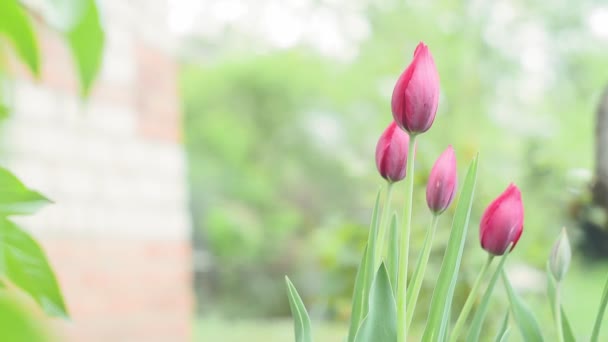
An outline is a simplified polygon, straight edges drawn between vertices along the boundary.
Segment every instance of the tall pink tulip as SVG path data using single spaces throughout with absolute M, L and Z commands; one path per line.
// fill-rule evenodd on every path
M 439 214 L 446 210 L 452 202 L 457 186 L 457 170 L 456 159 L 453 147 L 450 145 L 440 156 L 435 163 L 430 173 L 427 184 L 426 193 L 427 204 L 430 210 L 435 214 Z
M 491 254 L 498 256 L 504 254 L 510 243 L 513 249 L 517 243 L 522 233 L 523 229 L 524 209 L 520 190 L 514 184 L 510 184 L 505 191 L 488 206 L 481 219 L 480 226 L 480 239 L 482 248 Z
M 377 143 L 375 159 L 377 168 L 381 176 L 390 182 L 396 182 L 402 180 L 406 174 L 406 165 L 409 142 L 409 137 L 405 132 L 398 128 L 395 122 L 392 122 L 385 130 Z
M 428 130 L 431 126 L 434 120 L 438 106 L 439 94 L 439 76 L 432 56 L 427 46 L 421 41 L 415 50 L 413 59 L 407 69 L 402 73 L 397 82 L 393 91 L 391 104 L 393 116 L 399 126 L 410 133 L 422 133 Z

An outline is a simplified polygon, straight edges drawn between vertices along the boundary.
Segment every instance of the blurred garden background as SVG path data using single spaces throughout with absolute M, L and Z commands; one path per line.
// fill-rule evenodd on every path
M 412 260 L 417 258 L 430 218 L 424 199 L 426 179 L 434 161 L 449 143 L 454 146 L 461 176 L 470 161 L 479 151 L 480 161 L 474 208 L 456 295 L 462 304 L 485 257 L 479 245 L 477 227 L 483 208 L 513 181 L 520 186 L 525 206 L 524 232 L 507 270 L 515 288 L 531 300 L 543 326 L 550 326 L 551 318 L 545 291 L 544 267 L 554 240 L 564 225 L 576 247 L 574 264 L 564 283 L 564 306 L 579 338 L 588 340 L 608 268 L 608 202 L 600 204 L 594 185 L 608 168 L 608 140 L 597 141 L 598 132 L 608 135 L 608 125 L 598 126 L 601 101 L 608 114 L 608 37 L 608 3 L 602 0 L 567 1 L 475 0 L 400 1 L 396 0 L 98 0 L 100 33 L 88 26 L 85 37 L 67 33 L 67 47 L 53 29 L 72 18 L 46 15 L 67 1 L 32 0 L 22 2 L 38 33 L 42 68 L 38 78 L 11 57 L 3 61 L 1 109 L 7 107 L 1 158 L 23 181 L 48 195 L 56 204 L 21 222 L 40 238 L 57 273 L 73 319 L 58 328 L 74 341 L 288 341 L 294 338 L 283 276 L 291 277 L 311 314 L 316 341 L 341 341 L 346 333 L 354 277 L 365 241 L 375 194 L 385 181 L 376 172 L 374 153 L 377 139 L 391 120 L 390 99 L 395 81 L 410 61 L 417 42 L 424 41 L 432 52 L 442 81 L 439 110 L 433 127 L 418 140 L 416 168 Z M 453 207 L 441 218 L 422 294 L 422 303 L 429 302 L 449 232 Z M 83 52 L 103 48 L 98 72 L 85 77 L 91 85 L 84 95 L 72 64 L 74 41 Z M 487 324 L 488 337 L 492 337 L 508 306 L 504 291 L 499 285 Z M 395 187 L 395 207 L 400 215 L 404 184 Z M 418 304 L 415 320 L 426 320 L 425 305 Z

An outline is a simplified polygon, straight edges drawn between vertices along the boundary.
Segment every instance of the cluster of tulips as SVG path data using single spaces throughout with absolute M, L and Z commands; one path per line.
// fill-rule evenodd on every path
M 376 165 L 379 173 L 386 181 L 386 187 L 378 193 L 372 216 L 368 239 L 357 274 L 353 296 L 348 342 L 405 342 L 410 331 L 422 282 L 432 247 L 435 230 L 441 215 L 453 202 L 458 188 L 457 163 L 454 149 L 450 146 L 438 157 L 429 175 L 426 190 L 426 200 L 432 219 L 411 278 L 408 280 L 409 244 L 410 240 L 415 152 L 417 141 L 422 134 L 430 129 L 435 119 L 439 97 L 439 76 L 433 58 L 426 44 L 420 43 L 415 50 L 413 60 L 397 80 L 392 96 L 391 106 L 394 119 L 381 135 L 376 147 Z M 451 229 L 450 236 L 428 311 L 422 336 L 409 336 L 415 340 L 430 341 L 478 341 L 481 337 L 496 335 L 496 341 L 506 341 L 510 333 L 510 322 L 514 321 L 525 341 L 543 341 L 544 336 L 532 312 L 514 290 L 503 270 L 508 255 L 516 245 L 523 233 L 524 211 L 521 193 L 518 187 L 512 183 L 486 207 L 479 224 L 480 245 L 489 255 L 482 267 L 456 320 L 451 317 L 453 299 L 468 228 L 477 171 L 477 156 L 471 162 L 461 190 Z M 576 341 L 560 301 L 560 284 L 569 266 L 571 253 L 566 231 L 562 230 L 549 258 L 547 270 L 549 298 L 555 322 L 554 335 L 558 341 Z M 494 287 L 501 277 L 511 306 L 499 330 L 494 332 L 484 331 L 484 322 Z M 295 323 L 295 337 L 298 342 L 312 341 L 310 322 L 305 308 L 293 284 L 286 278 L 291 308 Z M 400 180 L 405 180 L 405 202 L 401 219 L 390 208 L 393 189 Z M 603 296 L 590 341 L 597 341 L 602 319 L 608 296 Z M 384 190 L 384 200 L 380 210 L 380 196 Z M 491 267 L 494 259 L 500 259 L 497 266 Z M 485 291 L 480 299 L 480 291 L 485 283 Z M 476 302 L 474 316 L 469 317 Z

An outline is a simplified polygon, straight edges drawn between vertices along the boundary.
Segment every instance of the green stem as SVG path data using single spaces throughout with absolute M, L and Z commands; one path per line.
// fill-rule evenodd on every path
M 431 224 L 426 234 L 423 247 L 417 262 L 415 270 L 412 278 L 413 282 L 410 286 L 406 296 L 406 301 L 408 308 L 406 315 L 406 328 L 409 329 L 413 317 L 422 283 L 430 255 L 433 239 L 439 219 L 439 215 L 433 214 Z
M 482 281 L 485 276 L 489 271 L 489 267 L 494 257 L 492 254 L 488 254 L 488 257 L 479 274 L 473 285 L 468 297 L 458 318 L 451 335 L 449 341 L 453 342 L 457 341 L 457 339 L 467 319 L 474 302 L 476 301 L 479 288 Z
M 561 302 L 560 295 L 561 297 L 560 288 L 560 284 L 558 281 L 556 284 L 555 305 L 555 319 L 557 331 L 558 338 L 558 342 L 564 342 L 564 336 L 562 323 L 561 308 Z
M 399 254 L 399 267 L 397 285 L 397 342 L 405 342 L 407 339 L 406 297 L 408 264 L 409 244 L 411 221 L 414 180 L 414 171 L 416 136 L 415 134 L 410 134 L 410 138 L 407 158 L 406 181 L 406 195 L 404 208 L 403 229 L 400 235 Z
M 387 184 L 387 189 L 384 203 L 383 204 L 383 210 L 381 219 L 380 223 L 377 243 L 379 243 L 380 248 L 376 248 L 375 263 L 375 270 L 380 264 L 382 259 L 386 254 L 387 243 L 386 240 L 386 233 L 390 224 L 389 220 L 390 204 L 392 196 L 393 187 L 393 183 L 389 181 Z
M 590 342 L 598 342 L 599 332 L 601 327 L 604 314 L 608 300 L 608 280 L 607 278 L 604 288 L 600 305 L 599 310 L 597 314 Z M 557 307 L 556 310 L 560 310 Z

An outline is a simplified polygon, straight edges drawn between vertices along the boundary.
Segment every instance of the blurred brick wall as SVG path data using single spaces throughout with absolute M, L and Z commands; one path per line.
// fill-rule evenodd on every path
M 71 322 L 57 322 L 58 328 L 68 341 L 86 342 L 91 341 L 190 341 L 193 303 L 190 231 L 185 180 L 184 154 L 180 142 L 180 111 L 177 90 L 177 66 L 172 54 L 171 37 L 166 27 L 166 2 L 162 0 L 137 1 L 101 0 L 101 11 L 106 27 L 106 49 L 103 67 L 90 99 L 84 104 L 78 97 L 78 85 L 70 55 L 62 39 L 42 25 L 38 28 L 43 60 L 42 81 L 35 82 L 17 65 L 18 76 L 13 88 L 14 111 L 4 135 L 9 167 L 30 186 L 46 194 L 56 202 L 32 217 L 19 220 L 39 238 L 58 274 L 72 318 Z

